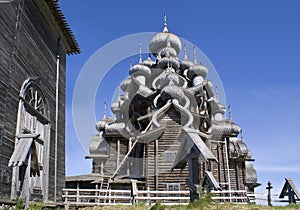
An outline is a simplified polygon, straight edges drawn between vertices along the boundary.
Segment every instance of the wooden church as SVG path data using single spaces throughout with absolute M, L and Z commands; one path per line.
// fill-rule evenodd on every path
M 103 118 L 95 125 L 100 134 L 95 135 L 90 143 L 90 155 L 86 157 L 93 160 L 93 175 L 97 175 L 101 189 L 129 189 L 134 188 L 138 190 L 150 189 L 160 191 L 189 190 L 191 199 L 198 197 L 203 191 L 220 190 L 245 190 L 252 193 L 258 184 L 256 172 L 254 168 L 252 154 L 243 140 L 240 136 L 241 128 L 230 119 L 224 118 L 225 108 L 214 94 L 212 82 L 206 79 L 209 69 L 197 61 L 196 52 L 193 61 L 189 60 L 185 52 L 184 58 L 180 61 L 178 55 L 182 49 L 181 39 L 169 31 L 165 22 L 163 31 L 154 36 L 149 46 L 151 53 L 147 59 L 143 60 L 141 55 L 138 63 L 130 67 L 128 79 L 124 80 L 120 86 L 123 93 L 118 98 L 111 106 L 114 117 L 108 118 L 105 112 Z M 93 183 L 97 183 L 96 179 Z
M 23 198 L 27 204 L 31 201 L 56 202 L 61 201 L 62 189 L 65 185 L 65 103 L 66 69 L 66 54 L 78 54 L 79 50 L 77 43 L 56 0 L 16 0 L 12 1 L 0 1 L 0 152 L 0 204 L 11 203 L 18 197 Z

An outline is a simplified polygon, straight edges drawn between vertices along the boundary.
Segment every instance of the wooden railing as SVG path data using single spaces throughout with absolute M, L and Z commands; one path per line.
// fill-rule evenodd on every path
M 225 190 L 221 191 L 213 191 L 211 192 L 212 196 L 212 199 L 219 202 L 223 203 L 228 202 L 239 203 L 243 204 L 250 203 L 250 199 L 246 191 L 244 190 Z
M 250 204 L 254 204 L 254 203 L 262 205 L 268 205 L 268 194 L 266 193 L 247 193 L 246 191 L 242 190 L 238 190 L 228 191 L 224 190 L 222 191 L 212 191 L 212 199 L 222 203 L 226 202 L 230 202 L 242 204 L 246 204 L 246 203 Z M 272 205 L 276 206 L 281 205 L 284 203 L 288 204 L 289 201 L 286 199 L 280 199 L 278 193 L 276 193 L 271 195 L 271 201 Z
M 92 189 L 63 189 L 63 193 L 64 203 L 67 206 L 85 206 L 108 205 L 114 205 L 118 204 L 127 205 L 131 205 L 138 202 L 145 202 L 150 205 L 154 203 L 159 202 L 165 205 L 172 204 L 184 205 L 189 203 L 190 199 L 189 195 L 189 191 L 163 191 L 139 190 L 135 196 L 133 196 L 131 190 L 114 190 L 108 189 L 110 190 Z
M 252 198 L 256 198 L 255 199 L 251 199 L 252 202 L 250 203 L 254 203 L 262 205 L 268 205 L 268 200 L 267 198 L 268 194 L 266 193 L 257 193 L 253 194 L 248 194 L 248 197 Z M 271 204 L 275 206 L 282 205 L 284 205 L 281 203 L 285 203 L 286 206 L 289 202 L 290 201 L 286 198 L 279 198 L 279 193 L 275 193 L 271 195 Z M 300 201 L 297 201 L 297 205 L 299 202 Z
M 63 193 L 64 203 L 66 207 L 73 206 L 91 206 L 114 205 L 118 204 L 127 205 L 131 205 L 140 202 L 144 202 L 149 205 L 153 204 L 158 202 L 165 205 L 187 205 L 190 201 L 189 191 L 162 191 L 140 190 L 133 197 L 131 190 L 118 190 L 88 189 L 63 189 Z M 262 205 L 267 205 L 268 203 L 267 194 L 260 193 L 250 194 L 243 190 L 225 190 L 221 191 L 212 191 L 212 199 L 221 203 L 230 202 L 244 204 L 248 203 L 249 204 L 254 203 Z M 272 194 L 271 199 L 272 205 L 283 205 L 279 203 L 288 203 L 288 199 L 279 199 L 279 194 Z

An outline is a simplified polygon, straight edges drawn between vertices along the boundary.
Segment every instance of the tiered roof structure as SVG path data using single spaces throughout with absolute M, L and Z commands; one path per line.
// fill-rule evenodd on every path
M 192 196 L 198 196 L 201 190 L 247 190 L 252 193 L 257 185 L 258 187 L 256 172 L 252 164 L 254 160 L 243 139 L 238 137 L 242 129 L 230 119 L 223 118 L 226 108 L 219 101 L 213 91 L 213 83 L 205 78 L 210 70 L 204 65 L 198 62 L 195 50 L 194 51 L 194 61 L 189 60 L 184 46 L 184 57 L 181 61 L 178 56 L 183 47 L 180 38 L 169 31 L 165 19 L 163 31 L 154 36 L 149 46 L 151 53 L 147 59 L 143 61 L 141 53 L 137 64 L 130 67 L 128 79 L 124 80 L 120 86 L 123 92 L 111 106 L 114 117 L 108 118 L 105 111 L 103 118 L 95 125 L 100 134 L 94 136 L 90 144 L 90 153 L 88 157 L 93 159 L 93 172 L 102 175 L 101 186 L 120 189 L 131 188 L 132 179 L 137 183 L 139 189 L 149 188 L 155 190 L 190 189 Z

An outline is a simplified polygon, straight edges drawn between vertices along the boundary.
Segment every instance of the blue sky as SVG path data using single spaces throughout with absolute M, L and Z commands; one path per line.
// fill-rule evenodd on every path
M 268 179 L 273 183 L 275 192 L 283 186 L 285 176 L 293 179 L 300 190 L 300 138 L 298 132 L 300 128 L 300 17 L 300 1 L 259 0 L 247 1 L 234 0 L 222 1 L 165 1 L 160 0 L 146 1 L 99 1 L 95 0 L 83 1 L 71 1 L 61 0 L 59 3 L 79 43 L 82 54 L 67 57 L 67 167 L 67 175 L 91 173 L 91 161 L 83 159 L 86 153 L 82 148 L 76 136 L 72 122 L 72 98 L 76 80 L 85 63 L 95 52 L 109 42 L 126 35 L 142 32 L 154 32 L 162 31 L 163 23 L 163 11 L 167 11 L 168 25 L 170 31 L 185 39 L 190 41 L 203 51 L 214 65 L 223 83 L 225 90 L 227 104 L 231 104 L 233 120 L 242 127 L 244 139 L 256 160 L 255 164 L 258 174 L 259 181 L 263 185 L 257 190 L 264 192 Z M 111 101 L 112 95 L 118 84 L 128 74 L 129 66 L 127 61 L 115 66 L 106 77 L 97 94 L 95 111 L 98 119 L 102 118 L 103 108 L 103 101 Z M 87 137 L 87 142 L 96 131 L 93 126 L 91 135 Z M 138 58 L 132 57 L 135 64 Z M 138 40 L 136 46 L 138 54 Z

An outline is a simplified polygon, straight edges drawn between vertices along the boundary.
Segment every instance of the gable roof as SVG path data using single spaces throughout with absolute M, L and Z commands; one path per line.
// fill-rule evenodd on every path
M 35 2 L 38 7 L 53 31 L 60 39 L 68 55 L 69 54 L 79 54 L 80 50 L 78 44 L 68 23 L 65 17 L 58 4 L 58 0 L 35 0 Z
M 286 181 L 279 196 L 279 198 L 285 198 L 283 197 L 288 196 L 289 193 L 288 192 L 290 187 L 294 193 L 299 201 L 300 197 L 300 194 L 296 187 L 296 186 L 293 181 L 293 180 L 289 178 L 285 178 Z

